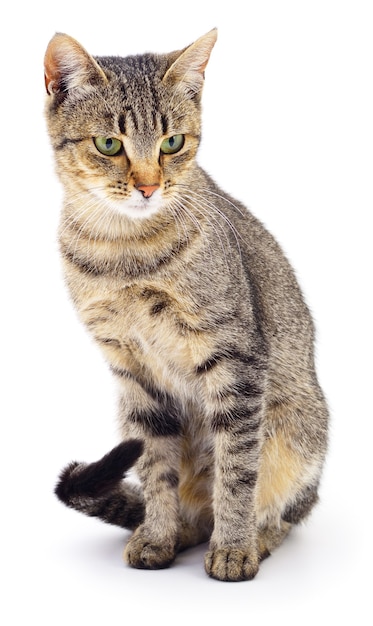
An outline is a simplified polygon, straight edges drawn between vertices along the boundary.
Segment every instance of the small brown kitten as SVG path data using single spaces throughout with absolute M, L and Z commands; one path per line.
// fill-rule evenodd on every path
M 205 563 L 207 574 L 219 580 L 234 581 L 254 578 L 261 560 L 280 544 L 291 528 L 307 516 L 315 503 L 327 444 L 328 411 L 314 371 L 313 324 L 290 265 L 275 240 L 248 210 L 221 190 L 195 162 L 201 131 L 200 103 L 204 74 L 217 34 L 214 29 L 184 50 L 162 55 L 93 58 L 71 37 L 58 33 L 50 42 L 45 57 L 46 115 L 58 173 L 65 191 L 59 238 L 67 284 L 79 316 L 101 348 L 119 385 L 119 416 L 124 442 L 95 464 L 70 464 L 62 474 L 55 493 L 69 506 L 134 531 L 124 553 L 132 567 L 156 569 L 170 565 L 178 551 L 209 539 Z M 142 488 L 122 477 L 134 462 Z

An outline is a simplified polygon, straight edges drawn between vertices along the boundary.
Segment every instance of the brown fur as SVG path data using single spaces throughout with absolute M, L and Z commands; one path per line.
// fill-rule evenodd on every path
M 276 241 L 245 208 L 219 189 L 195 161 L 201 129 L 200 100 L 206 65 L 217 36 L 214 30 L 180 52 L 163 55 L 92 58 L 73 38 L 59 34 L 52 39 L 46 54 L 47 121 L 57 168 L 65 193 L 59 238 L 67 285 L 78 314 L 104 353 L 119 386 L 119 417 L 124 441 L 136 438 L 144 442 L 144 450 L 136 463 L 142 491 L 124 481 L 117 483 L 119 452 L 97 466 L 106 480 L 115 464 L 115 476 L 105 497 L 99 487 L 96 500 L 91 493 L 95 467 L 76 465 L 62 477 L 61 499 L 74 508 L 135 530 L 124 554 L 133 567 L 158 568 L 171 564 L 178 550 L 211 538 L 205 564 L 208 575 L 221 580 L 241 580 L 255 577 L 260 561 L 282 542 L 293 524 L 304 518 L 317 500 L 317 491 L 326 450 L 327 410 L 314 370 L 312 321 L 292 270 Z M 97 148 L 96 137 L 108 138 L 102 144 L 119 146 L 115 155 L 106 155 Z M 80 491 L 68 492 L 80 475 Z M 175 153 L 171 153 L 175 138 L 183 137 Z M 85 476 L 89 477 L 90 492 L 85 491 Z

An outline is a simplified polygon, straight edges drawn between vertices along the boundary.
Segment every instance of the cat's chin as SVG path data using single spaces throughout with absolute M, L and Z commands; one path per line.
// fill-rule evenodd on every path
M 131 197 L 125 200 L 115 201 L 111 201 L 111 205 L 117 213 L 126 217 L 139 220 L 147 219 L 159 212 L 164 203 L 162 196 L 161 191 L 157 189 L 150 198 L 146 198 L 140 193 L 135 190 Z

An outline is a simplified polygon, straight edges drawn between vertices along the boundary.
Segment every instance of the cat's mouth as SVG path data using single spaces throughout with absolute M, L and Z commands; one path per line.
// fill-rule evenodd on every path
M 162 207 L 164 203 L 161 189 L 159 187 L 153 191 L 151 195 L 147 197 L 140 190 L 134 189 L 130 196 L 126 198 L 110 198 L 109 202 L 114 211 L 132 219 L 146 219 L 158 212 Z
M 120 215 L 127 217 L 133 220 L 135 219 L 140 220 L 147 219 L 159 212 L 164 205 L 163 190 L 159 187 L 155 188 L 150 195 L 145 195 L 142 191 L 134 188 L 131 193 L 115 191 L 97 187 L 89 191 L 100 201 L 101 207 Z

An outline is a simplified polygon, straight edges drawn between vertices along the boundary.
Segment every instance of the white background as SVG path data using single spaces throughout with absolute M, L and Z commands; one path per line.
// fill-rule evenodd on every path
M 373 136 L 373 21 L 370 1 L 234 0 L 225 1 L 163 0 L 46 3 L 38 1 L 3 3 L 1 10 L 1 304 L 1 555 L 3 624 L 93 625 L 131 623 L 144 624 L 205 623 L 301 625 L 346 623 L 371 624 L 372 614 L 370 601 L 372 549 L 370 522 L 372 435 L 371 370 L 371 236 Z M 63 508 L 52 493 L 60 468 L 72 459 L 94 461 L 118 442 L 115 390 L 106 366 L 77 320 L 62 281 L 56 239 L 61 190 L 55 176 L 43 115 L 43 54 L 54 31 L 64 31 L 76 37 L 93 54 L 129 54 L 148 50 L 162 52 L 183 47 L 216 25 L 220 34 L 206 73 L 204 101 L 204 132 L 200 161 L 222 187 L 247 204 L 279 239 L 296 269 L 316 321 L 318 332 L 318 369 L 332 412 L 331 444 L 322 489 L 322 501 L 309 522 L 297 530 L 263 566 L 254 582 L 227 584 L 209 580 L 203 572 L 203 546 L 181 555 L 170 570 L 151 572 L 131 570 L 121 562 L 126 533 Z

